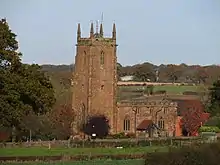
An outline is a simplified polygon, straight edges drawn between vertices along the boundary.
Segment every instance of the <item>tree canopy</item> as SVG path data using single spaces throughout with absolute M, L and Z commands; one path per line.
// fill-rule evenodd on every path
M 220 80 L 218 80 L 214 82 L 212 87 L 210 89 L 210 105 L 208 109 L 209 113 L 213 116 L 219 116 L 220 114 Z
M 42 71 L 40 66 L 35 64 L 30 65 L 28 64 L 23 64 L 21 61 L 22 54 L 18 50 L 18 43 L 16 39 L 16 35 L 11 31 L 7 22 L 6 19 L 1 19 L 0 22 L 0 119 L 1 117 L 0 126 L 3 127 L 9 127 L 7 128 L 15 127 L 18 129 L 19 125 L 21 122 L 22 118 L 30 113 L 38 114 L 43 114 L 49 111 L 52 107 L 55 102 L 54 92 L 52 84 Z

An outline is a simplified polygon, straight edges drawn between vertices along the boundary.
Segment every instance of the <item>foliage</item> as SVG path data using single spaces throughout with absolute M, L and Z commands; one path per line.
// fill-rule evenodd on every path
M 138 65 L 135 67 L 134 74 L 134 75 L 137 80 L 147 82 L 149 80 L 154 82 L 156 80 L 156 76 L 154 71 L 148 63 L 146 63 L 142 65 Z
M 85 134 L 86 134 L 90 136 L 95 133 L 97 138 L 102 138 L 106 137 L 109 133 L 110 128 L 108 119 L 105 116 L 101 115 L 96 115 L 98 116 L 93 116 L 89 117 L 88 121 L 84 124 L 83 123 L 82 130 Z
M 66 140 L 73 134 L 72 129 L 72 123 L 74 114 L 72 110 L 72 108 L 70 104 L 66 105 L 61 105 L 54 108 L 52 112 L 51 112 L 49 117 L 53 125 L 53 133 L 56 138 L 56 139 L 65 140 Z
M 120 160 L 122 159 L 117 160 L 113 160 L 108 158 L 104 159 L 102 159 L 98 158 L 94 160 L 72 161 L 64 161 L 54 162 L 53 165 L 135 165 L 133 164 L 139 165 L 143 165 L 143 162 L 145 162 L 141 159 L 130 159 Z M 32 165 L 51 165 L 51 163 L 47 162 L 35 162 L 37 163 L 31 162 Z M 9 162 L 11 163 L 2 163 L 2 165 L 21 165 L 21 163 L 15 163 Z M 30 163 L 22 162 L 22 165 L 30 165 Z
M 31 135 L 31 140 L 35 141 L 40 139 L 41 140 L 50 140 L 54 139 L 61 140 L 67 140 L 72 134 L 72 130 L 71 126 L 73 114 L 73 112 L 71 108 L 71 105 L 60 105 L 55 107 L 54 107 L 53 111 L 43 115 L 37 115 L 33 113 L 29 113 L 29 114 L 24 116 L 19 126 L 19 128 L 23 128 L 19 130 L 16 131 L 20 133 L 18 134 L 17 132 L 17 137 L 21 140 L 30 140 L 30 133 Z
M 185 110 L 181 112 L 182 120 L 182 127 L 187 131 L 189 135 L 194 135 L 198 130 L 202 124 L 203 122 L 204 124 L 207 119 L 204 119 L 203 114 L 203 109 L 202 104 L 199 103 L 199 102 L 192 100 L 190 104 L 191 104 L 190 107 L 196 107 L 194 108 L 185 109 Z
M 55 101 L 53 88 L 49 80 L 42 71 L 40 66 L 36 65 L 21 64 L 21 53 L 18 53 L 18 43 L 16 40 L 16 36 L 10 29 L 5 19 L 1 19 L 0 22 L 0 90 L 0 119 L 1 117 L 0 126 L 3 127 L 13 127 L 20 131 L 20 125 L 24 116 L 32 112 L 36 114 L 44 114 L 49 111 L 50 111 Z
M 163 73 L 167 78 L 167 80 L 172 82 L 175 83 L 180 77 L 183 71 L 184 70 L 180 67 L 182 66 L 172 65 L 174 64 L 169 64 L 163 69 L 164 71 L 164 73 Z
M 220 160 L 220 156 L 219 152 L 220 148 L 220 143 L 215 143 L 213 144 L 209 144 L 197 146 L 189 147 L 184 147 L 178 150 L 176 149 L 171 150 L 167 153 L 155 153 L 147 154 L 145 160 L 145 164 L 148 165 L 208 165 L 206 164 L 213 165 L 219 165 Z
M 199 128 L 199 132 L 213 132 L 217 133 L 220 132 L 220 129 L 218 127 L 214 126 L 203 126 Z
M 130 133 L 120 132 L 122 133 L 113 134 L 108 136 L 108 138 L 109 138 L 112 139 L 110 138 L 115 139 L 122 139 L 135 138 L 135 134 L 134 133 Z
M 215 116 L 220 115 L 220 80 L 218 80 L 214 82 L 212 87 L 210 89 L 210 107 L 208 108 L 208 112 L 213 116 Z
M 52 132 L 52 125 L 49 119 L 46 115 L 37 115 L 33 113 L 29 113 L 29 114 L 23 117 L 21 122 L 19 126 L 21 129 L 17 130 L 17 140 L 38 140 L 51 140 L 53 139 Z
M 210 127 L 215 126 L 219 128 L 220 128 L 220 117 L 219 116 L 216 116 L 212 117 L 208 120 L 207 121 L 204 125 L 205 126 L 212 126 Z
M 154 90 L 154 86 L 152 85 L 147 85 L 147 87 L 145 89 L 144 93 L 148 95 L 152 95 Z

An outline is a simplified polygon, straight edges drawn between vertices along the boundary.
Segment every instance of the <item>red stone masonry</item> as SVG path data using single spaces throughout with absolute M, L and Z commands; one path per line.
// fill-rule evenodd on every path
M 116 29 L 115 24 L 113 24 L 112 37 L 108 38 L 104 37 L 103 32 L 103 24 L 100 25 L 100 32 L 94 33 L 93 23 L 91 24 L 90 35 L 88 38 L 82 38 L 80 24 L 78 24 L 77 38 L 75 62 L 75 66 L 73 76 L 73 87 L 72 106 L 74 113 L 73 126 L 74 132 L 79 132 L 79 127 L 85 120 L 89 116 L 101 114 L 106 116 L 110 123 L 111 133 L 128 132 L 134 132 L 139 124 L 144 120 L 151 120 L 157 124 L 160 119 L 164 121 L 164 131 L 168 134 L 173 134 L 175 122 L 177 117 L 176 107 L 177 105 L 169 101 L 163 102 L 139 102 L 134 104 L 130 102 L 124 103 L 117 103 L 117 58 Z M 125 120 L 130 120 L 126 122 L 130 130 L 125 130 Z M 135 108 L 137 110 L 136 117 L 134 112 Z

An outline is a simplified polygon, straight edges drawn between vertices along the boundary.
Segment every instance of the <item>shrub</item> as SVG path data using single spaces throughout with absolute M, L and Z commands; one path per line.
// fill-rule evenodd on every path
M 214 143 L 216 144 L 211 144 L 200 146 L 186 147 L 179 149 L 173 149 L 171 150 L 167 153 L 156 153 L 148 154 L 145 158 L 145 164 L 148 165 L 219 165 L 220 159 L 220 151 L 219 153 L 220 147 L 220 143 Z
M 220 129 L 218 127 L 214 126 L 203 126 L 199 128 L 199 132 L 213 132 L 217 133 L 220 132 Z
M 135 138 L 135 134 L 133 133 L 128 133 L 120 132 L 122 133 L 113 134 L 108 136 L 108 138 L 113 139 L 122 139 Z
M 157 90 L 159 91 L 156 91 L 153 93 L 159 95 L 166 94 L 166 90 Z
M 88 148 L 93 147 L 116 147 L 120 146 L 129 148 L 132 147 L 137 147 L 154 146 L 170 146 L 168 145 L 178 146 L 186 144 L 190 141 L 193 142 L 197 142 L 199 138 L 185 138 L 167 139 L 156 139 L 152 140 L 146 139 L 138 139 L 140 140 L 125 138 L 121 138 L 116 139 L 97 139 L 93 141 L 88 141 L 82 142 L 84 141 L 72 141 L 70 145 L 72 146 L 70 147 L 81 147 L 83 146 Z M 120 135 L 121 137 L 123 136 L 121 135 Z M 117 136 L 119 136 L 118 134 Z
M 190 91 L 186 91 L 181 94 L 185 95 L 198 95 L 198 92 Z
M 205 126 L 215 126 L 219 128 L 220 128 L 220 117 L 216 116 L 212 117 L 205 123 Z

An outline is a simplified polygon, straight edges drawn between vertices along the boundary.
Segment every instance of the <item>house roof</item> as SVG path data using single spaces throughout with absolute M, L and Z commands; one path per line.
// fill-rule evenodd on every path
M 152 120 L 144 120 L 138 125 L 137 130 L 146 130 L 155 125 Z

